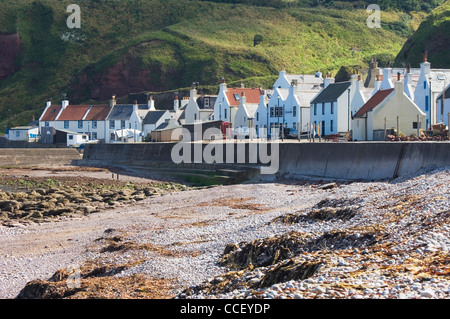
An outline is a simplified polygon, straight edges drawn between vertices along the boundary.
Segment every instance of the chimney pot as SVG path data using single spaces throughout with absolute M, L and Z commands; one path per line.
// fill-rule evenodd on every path
M 424 57 L 423 61 L 424 59 L 424 62 L 428 62 L 428 57 L 427 59 L 428 51 L 425 51 L 424 54 L 423 59 Z
M 397 81 L 401 81 L 401 74 L 399 71 L 397 74 Z

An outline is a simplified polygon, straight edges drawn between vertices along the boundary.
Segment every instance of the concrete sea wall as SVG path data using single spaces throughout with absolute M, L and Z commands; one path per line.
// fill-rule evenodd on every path
M 275 175 L 260 175 L 261 178 L 277 177 L 338 179 L 351 180 L 378 180 L 389 179 L 414 173 L 424 168 L 432 166 L 437 167 L 450 166 L 450 143 L 446 142 L 364 142 L 342 143 L 301 143 L 293 142 L 258 144 L 240 142 L 231 144 L 231 148 L 223 147 L 223 159 L 228 163 L 218 163 L 208 164 L 202 156 L 203 152 L 214 155 L 208 147 L 208 143 L 200 144 L 190 144 L 190 149 L 192 162 L 197 158 L 197 163 L 187 163 L 175 164 L 172 159 L 172 150 L 176 143 L 120 144 L 109 144 L 87 145 L 84 154 L 83 160 L 85 164 L 102 165 L 115 165 L 127 167 L 169 168 L 173 170 L 191 169 L 195 167 L 199 169 L 206 169 L 242 167 L 259 170 L 261 166 L 276 165 L 275 161 L 278 160 L 278 169 Z M 259 153 L 270 154 L 274 150 L 269 162 Z M 266 145 L 269 151 L 265 150 Z
M 0 148 L 0 166 L 41 166 L 70 165 L 75 161 L 82 159 L 82 155 L 75 149 L 61 148 L 32 148 L 34 149 L 26 148 Z

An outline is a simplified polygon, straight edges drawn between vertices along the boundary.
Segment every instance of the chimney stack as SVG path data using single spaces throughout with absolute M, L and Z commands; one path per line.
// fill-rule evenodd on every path
M 133 111 L 137 112 L 138 108 L 138 104 L 136 99 L 134 102 L 133 109 Z
M 155 107 L 155 103 L 153 99 L 153 96 L 150 96 L 148 102 L 148 109 L 153 111 L 156 110 Z
M 330 84 L 335 83 L 335 79 L 333 78 L 331 73 L 328 73 L 326 78 L 324 80 L 324 89 L 328 87 Z
M 116 96 L 114 95 L 112 95 L 112 99 L 110 101 L 110 108 L 112 109 L 116 104 Z
M 175 98 L 174 103 L 174 110 L 176 113 L 179 109 L 179 104 L 180 106 L 179 101 L 178 94 Z

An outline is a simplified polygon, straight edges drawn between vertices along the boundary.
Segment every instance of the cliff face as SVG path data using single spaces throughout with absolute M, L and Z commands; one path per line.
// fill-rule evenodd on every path
M 114 64 L 101 70 L 95 69 L 95 66 L 88 66 L 81 74 L 77 75 L 72 84 L 72 96 L 74 100 L 85 100 L 89 99 L 102 100 L 109 100 L 113 94 L 117 96 L 125 96 L 134 93 L 138 93 L 146 91 L 164 91 L 171 87 L 183 84 L 179 80 L 181 76 L 182 68 L 179 62 L 180 58 L 167 58 L 170 54 L 175 54 L 176 48 L 162 41 L 153 40 L 144 42 L 132 47 Z M 147 52 L 153 52 L 162 48 L 165 50 L 167 63 Z
M 0 81 L 5 78 L 13 74 L 18 71 L 17 65 L 15 64 L 15 60 L 18 55 L 21 51 L 21 41 L 20 37 L 18 33 L 11 34 L 0 34 Z

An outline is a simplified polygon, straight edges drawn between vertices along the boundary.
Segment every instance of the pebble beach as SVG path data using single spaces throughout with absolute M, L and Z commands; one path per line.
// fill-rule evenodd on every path
M 84 269 L 87 261 L 115 268 L 105 276 L 118 282 L 140 277 L 164 282 L 165 294 L 155 298 L 198 299 L 314 299 L 445 299 L 450 297 L 450 199 L 450 167 L 438 169 L 429 168 L 410 176 L 404 176 L 395 180 L 371 182 L 337 182 L 331 187 L 322 188 L 324 181 L 283 181 L 187 189 L 153 195 L 137 202 L 121 204 L 90 214 L 53 219 L 40 222 L 4 224 L 0 229 L 0 298 L 27 297 L 30 292 L 23 289 L 31 284 L 55 282 L 54 274 L 63 269 Z M 140 298 L 142 295 L 107 295 L 112 298 Z M 68 285 L 64 281 L 59 287 Z

